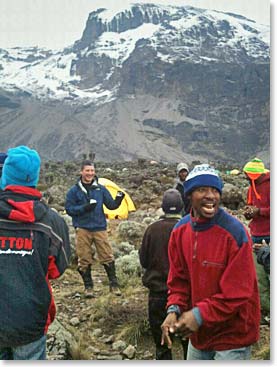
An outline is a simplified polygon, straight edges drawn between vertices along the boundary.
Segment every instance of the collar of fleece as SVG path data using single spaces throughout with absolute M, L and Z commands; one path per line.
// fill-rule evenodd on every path
M 8 185 L 4 190 L 4 192 L 6 192 L 10 191 L 14 193 L 29 195 L 39 199 L 43 198 L 41 192 L 34 188 L 25 186 L 12 185 Z
M 1 214 L 0 217 L 3 218 L 24 223 L 33 223 L 40 220 L 45 214 L 47 210 L 47 208 L 41 201 L 42 194 L 38 190 L 34 188 L 14 185 L 8 185 L 5 189 L 0 195 L 0 210 Z

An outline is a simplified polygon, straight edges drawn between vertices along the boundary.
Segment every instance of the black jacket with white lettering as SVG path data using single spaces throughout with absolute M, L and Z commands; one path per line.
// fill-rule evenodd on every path
M 48 327 L 55 317 L 55 306 L 49 281 L 60 276 L 65 270 L 68 265 L 70 254 L 70 247 L 68 227 L 61 216 L 41 201 L 42 194 L 34 188 L 19 186 L 7 186 L 5 190 L 0 193 L 0 288 L 1 292 L 0 303 L 0 347 L 13 347 L 27 344 L 40 338 L 47 332 Z

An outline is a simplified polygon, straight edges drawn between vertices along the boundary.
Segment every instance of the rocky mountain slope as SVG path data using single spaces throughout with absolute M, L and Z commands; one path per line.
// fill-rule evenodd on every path
M 38 149 L 43 157 L 59 160 L 78 158 L 85 152 L 94 151 L 100 160 L 130 160 L 138 157 L 175 162 L 181 157 L 189 162 L 196 159 L 242 162 L 256 154 L 269 163 L 269 136 L 270 132 L 269 113 L 269 28 L 239 15 L 184 6 L 180 7 L 149 4 L 134 4 L 122 10 L 100 9 L 90 13 L 81 39 L 63 50 L 57 51 L 28 48 L 0 49 L 0 103 L 1 151 L 14 144 L 28 144 Z

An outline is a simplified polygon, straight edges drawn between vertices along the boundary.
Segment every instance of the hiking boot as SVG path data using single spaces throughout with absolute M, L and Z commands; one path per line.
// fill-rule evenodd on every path
M 116 296 L 120 296 L 122 295 L 120 290 L 118 286 L 110 286 L 110 292 L 116 295 Z
M 93 288 L 93 281 L 91 275 L 91 266 L 89 266 L 84 270 L 80 270 L 82 269 L 78 268 L 78 271 L 82 278 L 84 285 L 84 292 L 85 298 L 92 298 L 94 297 Z
M 94 298 L 95 296 L 93 290 L 93 288 L 85 288 L 84 293 L 85 298 Z
M 121 292 L 119 288 L 118 281 L 116 275 L 115 265 L 114 261 L 112 262 L 107 264 L 103 264 L 104 267 L 108 276 L 109 281 L 110 285 L 110 292 L 111 292 L 118 296 L 121 296 Z

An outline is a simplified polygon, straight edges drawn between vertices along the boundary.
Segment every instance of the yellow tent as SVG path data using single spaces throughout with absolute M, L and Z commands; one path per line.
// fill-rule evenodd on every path
M 236 175 L 240 174 L 240 171 L 238 169 L 234 169 L 230 171 L 231 176 L 232 175 Z
M 128 217 L 128 213 L 132 211 L 135 211 L 136 209 L 133 202 L 128 194 L 112 181 L 108 179 L 104 178 L 99 178 L 98 181 L 99 183 L 107 188 L 111 194 L 114 199 L 118 191 L 122 191 L 126 194 L 121 204 L 117 209 L 113 210 L 109 210 L 105 205 L 103 206 L 105 215 L 109 219 L 127 219 Z

